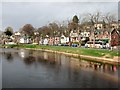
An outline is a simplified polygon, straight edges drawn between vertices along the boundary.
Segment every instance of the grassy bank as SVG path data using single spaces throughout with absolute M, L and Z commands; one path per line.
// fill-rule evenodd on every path
M 12 48 L 32 48 L 41 49 L 45 49 L 49 50 L 58 51 L 70 53 L 84 55 L 93 56 L 100 57 L 109 58 L 113 58 L 115 56 L 120 56 L 120 51 L 113 51 L 109 50 L 99 49 L 85 48 L 80 48 L 70 47 L 56 46 L 51 46 L 37 45 L 23 44 L 19 45 L 4 45 L 1 47 L 5 47 L 6 46 Z

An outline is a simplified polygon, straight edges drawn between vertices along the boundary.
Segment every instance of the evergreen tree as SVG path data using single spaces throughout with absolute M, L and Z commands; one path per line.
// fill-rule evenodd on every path
M 79 19 L 78 19 L 77 15 L 75 15 L 72 20 L 74 23 L 79 23 Z
M 4 33 L 9 36 L 11 36 L 13 33 L 13 28 L 12 27 L 8 27 L 6 28 Z

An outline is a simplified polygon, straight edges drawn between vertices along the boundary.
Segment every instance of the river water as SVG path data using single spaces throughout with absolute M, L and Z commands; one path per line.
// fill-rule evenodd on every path
M 120 67 L 116 66 L 117 65 L 112 65 L 101 63 L 94 62 L 78 59 L 80 58 L 69 57 L 62 54 L 49 53 L 47 52 L 31 50 L 19 49 L 0 49 L 0 57 L 2 57 L 2 88 L 118 88 L 120 75 L 117 73 L 120 72 Z

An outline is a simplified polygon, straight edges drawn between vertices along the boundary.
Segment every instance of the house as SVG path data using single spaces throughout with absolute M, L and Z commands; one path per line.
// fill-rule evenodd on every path
M 111 24 L 112 28 L 113 28 L 117 29 L 119 26 L 119 22 L 115 21 L 114 20 Z
M 85 45 L 85 42 L 86 44 L 88 40 L 89 42 L 90 32 L 86 31 L 85 32 L 81 32 L 81 36 L 80 37 L 81 41 L 81 45 Z
M 90 37 L 90 32 L 89 32 L 83 31 L 85 32 L 81 32 L 81 37 L 85 38 L 86 37 Z
M 39 44 L 40 39 L 39 34 L 39 32 L 35 31 L 34 30 L 34 35 L 33 42 L 31 43 L 35 44 Z
M 35 37 L 32 41 L 33 44 L 39 44 L 40 38 L 39 37 Z
M 23 44 L 28 42 L 28 40 L 23 37 L 22 36 L 19 40 L 19 43 Z
M 56 37 L 54 38 L 55 40 L 54 44 L 57 45 L 60 43 L 60 37 Z
M 21 36 L 19 39 L 19 43 L 23 44 L 27 44 L 31 43 L 31 39 L 26 36 Z
M 61 39 L 60 40 L 61 44 L 65 44 L 69 42 L 69 37 L 66 37 L 66 36 L 62 34 Z
M 53 45 L 54 43 L 54 38 L 53 37 L 49 37 L 49 45 Z
M 43 40 L 43 44 L 46 45 L 50 44 L 49 43 L 49 37 L 50 36 L 46 35 Z
M 19 32 L 15 32 L 14 35 L 16 36 L 20 36 L 22 34 Z
M 13 36 L 14 36 L 14 41 L 15 43 L 19 43 L 20 41 L 21 33 L 19 32 L 15 32 Z
M 43 42 L 44 45 L 48 45 L 48 39 L 46 37 Z
M 116 30 L 118 29 L 113 29 L 111 33 L 111 42 L 110 43 L 112 47 L 120 45 L 120 31 Z
M 102 29 L 103 28 L 103 24 L 104 23 L 100 22 L 96 24 L 94 24 L 94 28 L 95 27 L 98 29 Z
M 78 37 L 79 36 L 77 32 L 75 31 L 71 31 L 70 35 L 71 41 L 72 42 L 79 42 Z

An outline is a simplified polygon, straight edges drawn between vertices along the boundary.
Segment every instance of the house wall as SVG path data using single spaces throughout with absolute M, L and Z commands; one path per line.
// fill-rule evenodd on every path
M 69 42 L 69 38 L 67 37 L 61 37 L 61 43 L 65 43 Z
M 103 26 L 102 24 L 95 24 L 94 26 L 98 28 L 96 29 L 100 29 L 104 27 Z
M 66 38 L 65 37 L 61 37 L 61 43 L 66 43 Z
M 53 45 L 54 38 L 50 37 L 49 40 L 49 45 Z
M 24 38 L 20 38 L 19 44 L 20 43 L 25 43 Z
M 120 35 L 115 31 L 114 30 L 111 34 L 111 46 L 118 46 L 120 43 Z
M 78 37 L 71 37 L 71 41 L 74 42 L 79 42 L 78 39 Z
M 45 38 L 43 42 L 44 46 L 45 45 L 49 44 L 49 42 L 48 38 Z
M 26 39 L 23 38 L 20 38 L 19 43 L 29 43 L 29 39 L 24 40 Z
M 59 45 L 60 39 L 59 37 L 55 37 L 55 42 L 56 46 L 58 43 Z

